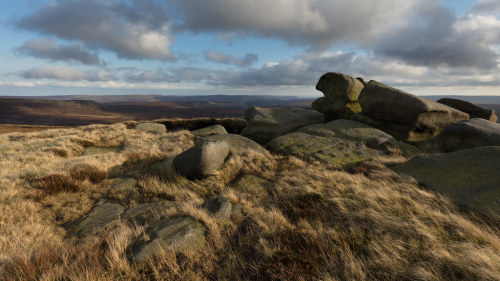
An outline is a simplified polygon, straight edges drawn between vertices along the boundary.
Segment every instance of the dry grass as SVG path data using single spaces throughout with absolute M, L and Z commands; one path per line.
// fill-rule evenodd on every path
M 359 165 L 350 172 L 336 171 L 290 157 L 273 156 L 268 158 L 252 152 L 231 156 L 219 173 L 206 179 L 191 181 L 179 175 L 168 164 L 160 177 L 148 173 L 148 166 L 161 160 L 170 163 L 173 157 L 193 144 L 192 135 L 186 131 L 163 134 L 150 134 L 127 129 L 125 125 L 116 124 L 109 126 L 95 125 L 65 130 L 51 130 L 29 134 L 13 133 L 0 135 L 0 275 L 2 280 L 500 280 L 500 231 L 498 219 L 483 215 L 465 207 L 456 205 L 447 198 L 422 189 L 413 179 L 396 175 L 385 166 L 404 161 L 400 158 L 385 158 Z M 110 200 L 130 207 L 145 202 L 171 200 L 176 204 L 164 212 L 164 216 L 191 215 L 207 227 L 207 246 L 198 253 L 177 253 L 166 251 L 146 265 L 140 266 L 130 262 L 127 249 L 134 239 L 144 233 L 145 226 L 133 226 L 118 222 L 93 235 L 82 238 L 72 237 L 62 226 L 86 214 L 97 201 Z M 106 198 L 109 188 L 101 182 L 104 178 L 130 176 L 138 179 L 140 196 L 132 201 Z M 235 212 L 229 221 L 219 221 L 208 215 L 201 207 L 204 201 L 217 196 L 225 196 L 232 202 Z M 269 184 L 263 195 L 257 196 L 232 188 L 232 182 L 243 174 L 251 174 L 267 180 Z M 123 146 L 122 152 L 96 155 L 80 156 L 87 142 L 97 146 Z M 59 156 L 53 149 L 62 149 L 68 152 L 66 157 Z

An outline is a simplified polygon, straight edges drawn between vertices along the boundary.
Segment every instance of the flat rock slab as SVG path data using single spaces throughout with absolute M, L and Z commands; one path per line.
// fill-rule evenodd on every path
M 219 141 L 209 141 L 197 144 L 193 147 L 176 156 L 173 161 L 173 165 L 179 173 L 189 178 L 203 178 L 211 175 L 222 166 L 230 151 L 229 146 L 226 141 Z
M 214 135 L 202 138 L 195 141 L 196 144 L 208 142 L 213 141 L 225 141 L 229 146 L 230 152 L 233 154 L 239 155 L 244 153 L 248 151 L 252 151 L 268 156 L 269 152 L 263 147 L 257 143 L 250 139 L 240 135 L 232 134 L 225 135 Z
M 273 152 L 284 155 L 291 155 L 306 160 L 318 161 L 327 164 L 343 169 L 348 169 L 360 162 L 374 158 L 380 155 L 378 151 L 369 149 L 361 142 L 349 141 L 333 137 L 317 136 L 313 136 L 300 132 L 296 132 L 281 136 L 273 140 L 268 144 L 268 148 Z
M 293 109 L 277 108 L 269 108 L 253 107 L 245 112 L 245 118 L 249 125 L 242 131 L 241 135 L 249 138 L 262 145 L 277 137 L 287 133 L 293 132 L 304 126 L 324 122 L 324 117 L 322 113 L 314 110 L 294 108 Z
M 465 101 L 457 99 L 449 98 L 442 98 L 436 102 L 443 104 L 461 111 L 466 113 L 470 115 L 470 118 L 480 118 L 485 119 L 492 122 L 495 122 L 499 119 L 496 115 L 494 110 L 486 109 L 472 103 Z
M 450 153 L 441 154 L 423 155 L 417 156 L 405 163 L 393 167 L 393 171 L 411 176 L 431 189 L 447 195 L 452 198 L 464 201 L 481 210 L 490 210 L 499 215 L 500 215 L 500 147 L 496 146 L 490 146 L 463 150 Z
M 438 137 L 438 141 L 442 149 L 447 152 L 460 150 L 470 148 L 485 146 L 500 146 L 500 124 L 491 122 L 487 120 L 479 118 L 475 118 L 448 125 Z
M 371 148 L 382 150 L 391 147 L 396 148 L 399 146 L 397 140 L 390 135 L 380 130 L 359 122 L 343 119 L 339 119 L 323 124 L 309 125 L 298 130 L 298 132 L 302 132 L 311 135 L 336 137 L 341 139 L 359 141 L 363 142 Z
M 162 201 L 158 202 L 148 203 L 138 205 L 131 208 L 125 211 L 121 216 L 122 220 L 130 224 L 144 225 L 153 223 L 153 222 L 157 221 L 163 217 L 165 211 L 171 208 L 175 207 L 175 203 L 170 201 Z
M 75 233 L 82 236 L 89 234 L 104 227 L 109 224 L 120 219 L 120 216 L 126 208 L 122 205 L 110 203 L 104 203 L 93 208 L 85 217 L 81 219 L 76 221 L 70 228 Z
M 202 249 L 206 243 L 205 238 L 205 234 L 206 228 L 200 222 L 189 216 L 181 216 L 158 221 L 147 228 L 144 235 L 140 237 L 131 245 L 129 249 L 132 254 L 132 260 L 137 263 L 143 263 L 167 250 L 180 251 L 198 251 Z
M 398 139 L 412 142 L 416 142 L 428 140 L 438 135 L 447 125 L 464 120 L 469 119 L 469 115 L 463 112 L 439 103 L 422 98 L 388 86 L 376 81 L 370 81 L 363 89 L 359 97 L 359 102 L 362 108 L 362 112 L 353 116 L 354 120 L 359 121 L 380 129 Z
M 191 133 L 196 137 L 194 138 L 199 138 L 206 137 L 212 135 L 221 135 L 228 134 L 228 133 L 224 127 L 220 125 L 213 125 L 200 129 L 191 131 Z
M 135 129 L 141 131 L 147 132 L 162 133 L 166 132 L 166 127 L 164 124 L 152 123 L 140 123 L 136 125 Z

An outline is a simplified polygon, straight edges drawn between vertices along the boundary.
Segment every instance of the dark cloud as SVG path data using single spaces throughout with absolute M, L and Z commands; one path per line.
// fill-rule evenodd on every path
M 35 57 L 47 59 L 54 61 L 77 62 L 87 65 L 97 65 L 101 64 L 100 60 L 98 55 L 91 53 L 80 43 L 75 43 L 68 45 L 59 45 L 57 41 L 53 39 L 33 39 L 28 41 L 22 46 L 16 48 L 16 52 Z
M 119 57 L 129 59 L 154 59 L 170 61 L 175 59 L 169 49 L 172 40 L 167 13 L 163 6 L 152 0 L 138 0 L 128 1 L 108 0 L 104 1 L 94 0 L 81 1 L 77 0 L 55 0 L 28 16 L 18 21 L 17 26 L 25 29 L 39 32 L 43 34 L 54 35 L 65 39 L 81 41 L 90 46 L 109 50 L 115 52 Z
M 496 0 L 479 0 L 473 7 L 471 10 L 472 13 L 483 14 L 496 14 L 500 13 L 500 1 Z
M 258 61 L 258 55 L 249 53 L 250 54 L 247 54 L 242 58 L 234 56 L 228 54 L 213 52 L 207 51 L 209 52 L 205 52 L 205 59 L 214 62 L 225 64 L 229 64 L 234 65 L 240 67 L 246 67 L 250 66 Z
M 75 68 L 67 67 L 49 66 L 51 67 L 40 67 L 14 73 L 10 73 L 10 75 L 15 75 L 27 79 L 47 79 L 67 81 L 88 81 L 92 82 L 109 81 L 115 80 L 117 79 L 114 75 L 109 72 L 104 70 L 96 71 L 83 71 Z
M 278 0 L 274 1 L 262 0 L 212 0 L 208 6 L 206 0 L 174 0 L 182 21 L 181 28 L 196 32 L 216 32 L 224 34 L 242 34 L 273 38 L 280 38 L 292 44 L 308 46 L 314 49 L 327 49 L 334 43 L 368 41 L 376 38 L 384 30 L 400 24 L 411 15 L 415 7 L 425 6 L 435 0 L 381 0 L 375 1 L 353 0 L 349 1 L 339 0 Z

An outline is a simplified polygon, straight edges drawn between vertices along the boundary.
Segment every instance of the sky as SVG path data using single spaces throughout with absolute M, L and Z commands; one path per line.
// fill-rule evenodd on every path
M 500 95 L 500 0 L 204 0 L 18 0 L 0 2 L 0 95 L 62 95 L 141 94 L 186 95 L 220 94 L 322 96 L 314 87 L 321 75 L 327 72 L 339 72 L 369 80 L 376 80 L 418 95 Z

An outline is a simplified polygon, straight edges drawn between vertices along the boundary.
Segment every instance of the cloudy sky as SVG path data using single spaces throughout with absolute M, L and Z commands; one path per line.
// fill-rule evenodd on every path
M 322 73 L 333 71 L 380 81 L 416 94 L 500 95 L 500 0 L 204 0 L 20 0 L 0 2 L 0 95 L 101 94 L 270 94 L 308 96 L 320 96 L 314 87 Z

